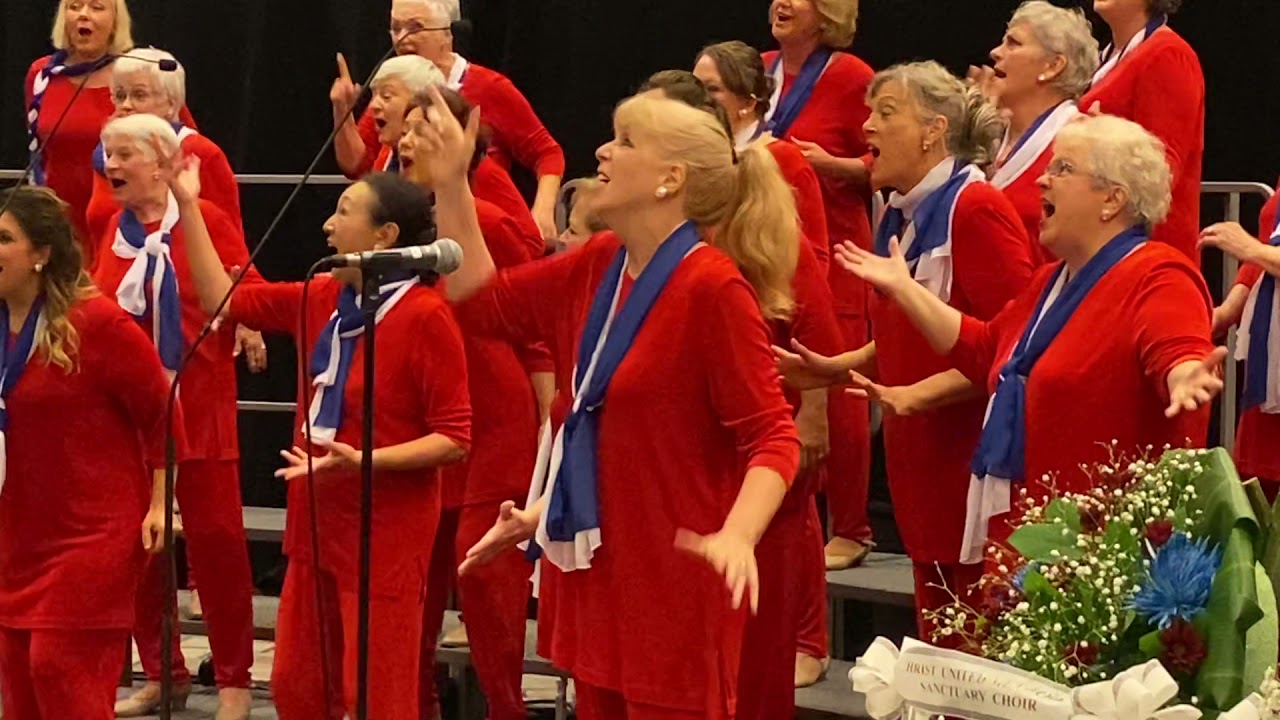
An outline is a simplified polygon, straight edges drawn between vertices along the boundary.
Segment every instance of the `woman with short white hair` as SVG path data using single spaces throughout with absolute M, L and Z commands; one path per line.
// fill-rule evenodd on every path
M 894 242 L 887 258 L 848 245 L 838 251 L 842 264 L 896 303 L 937 353 L 944 355 L 973 385 L 991 389 L 988 413 L 972 464 L 961 558 L 966 562 L 981 562 L 985 541 L 1006 539 L 1010 529 L 1004 517 L 1019 489 L 1038 500 L 1054 487 L 1059 491 L 1086 492 L 1093 481 L 1082 469 L 1120 452 L 1130 456 L 1169 446 L 1204 445 L 1211 401 L 1223 388 L 1218 374 L 1226 349 L 1213 347 L 1210 337 L 1211 299 L 1196 267 L 1184 255 L 1162 243 L 1148 241 L 1151 230 L 1168 212 L 1171 175 L 1162 142 L 1133 122 L 1101 115 L 1067 125 L 1055 139 L 1053 160 L 1039 181 L 1044 197 L 1041 241 L 1060 261 L 1039 269 L 1029 286 L 990 321 L 981 321 L 947 305 L 912 280 L 901 248 Z
M 229 323 L 211 334 L 183 370 L 181 396 L 184 407 L 193 409 L 183 415 L 188 451 L 178 471 L 177 500 L 183 509 L 189 556 L 204 592 L 220 690 L 220 718 L 246 718 L 252 698 L 247 691 L 252 654 L 251 577 L 244 536 L 239 490 L 234 331 Z M 180 141 L 170 122 L 156 115 L 139 113 L 112 120 L 103 128 L 104 170 L 120 210 L 109 222 L 93 279 L 104 295 L 115 300 L 146 329 L 167 372 L 175 373 L 207 318 L 190 277 L 180 209 L 170 189 L 166 159 L 179 152 Z M 127 716 L 152 714 L 159 703 L 159 657 L 166 645 L 173 654 L 178 682 L 174 691 L 174 706 L 183 706 L 191 688 L 177 639 L 160 639 L 158 626 L 137 634 L 150 680 L 145 688 L 121 707 Z M 248 255 L 241 229 L 208 199 L 199 200 L 199 207 L 226 270 L 248 267 Z M 164 563 L 151 563 L 141 586 L 137 613 L 140 623 L 158 623 L 170 599 L 164 596 Z
M 556 240 L 555 204 L 565 167 L 564 152 L 540 120 L 528 101 L 508 78 L 496 71 L 470 62 L 455 51 L 451 24 L 462 18 L 459 0 L 394 0 L 391 5 L 390 32 L 397 55 L 417 55 L 434 63 L 444 75 L 447 87 L 462 94 L 472 105 L 480 107 L 493 134 L 490 156 L 505 171 L 510 172 L 513 160 L 531 171 L 537 179 L 537 193 L 530 210 L 545 248 Z M 352 158 L 340 157 L 340 167 L 348 177 L 358 177 L 372 168 L 380 150 L 374 118 L 366 112 L 359 120 L 358 129 L 366 150 Z M 351 122 L 350 112 L 360 90 L 352 82 L 344 61 L 340 57 L 338 78 L 330 94 L 336 122 L 346 118 Z M 513 214 L 505 205 L 488 198 Z
M 1001 44 L 990 52 L 994 66 L 984 73 L 984 91 L 1004 111 L 1008 124 L 992 169 L 991 183 L 1004 191 L 1015 207 L 1032 242 L 1033 257 L 1040 265 L 1054 258 L 1038 244 L 1041 212 L 1040 191 L 1036 182 L 1052 157 L 1052 142 L 1058 131 L 1079 114 L 1075 103 L 1088 87 L 1097 65 L 1098 46 L 1082 10 L 1058 8 L 1044 0 L 1029 0 L 1018 7 L 1009 22 Z
M 202 195 L 225 212 L 234 224 L 242 225 L 239 190 L 234 173 L 226 156 L 217 144 L 183 121 L 182 114 L 186 101 L 186 71 L 171 53 L 155 48 L 136 48 L 116 59 L 111 84 L 111 95 L 116 109 L 115 117 L 123 117 L 138 113 L 151 114 L 170 122 L 177 133 L 184 153 L 201 158 Z M 103 145 L 99 143 L 92 153 L 92 165 L 94 170 L 92 194 L 85 214 L 91 242 L 100 246 L 107 223 L 120 208 L 114 200 L 111 185 L 105 177 Z M 162 70 L 161 62 L 173 62 L 173 71 Z

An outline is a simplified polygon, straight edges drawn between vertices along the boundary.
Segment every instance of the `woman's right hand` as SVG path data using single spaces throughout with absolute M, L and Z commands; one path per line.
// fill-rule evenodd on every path
M 850 369 L 841 355 L 832 357 L 821 355 L 810 350 L 797 340 L 791 339 L 792 352 L 777 345 L 772 346 L 777 362 L 777 367 L 787 385 L 799 390 L 809 390 L 829 387 L 841 383 Z
M 870 284 L 890 297 L 894 296 L 897 290 L 914 282 L 897 237 L 890 238 L 889 247 L 890 255 L 886 258 L 861 248 L 850 241 L 846 241 L 835 247 L 835 259 L 844 269 Z
M 877 403 L 889 414 L 897 416 L 908 416 L 919 412 L 920 406 L 911 386 L 887 386 L 876 383 L 857 372 L 850 370 L 851 387 L 845 391 L 850 395 Z
M 343 53 L 337 53 L 338 76 L 331 87 L 330 98 L 333 108 L 335 125 L 344 122 L 350 115 L 359 97 L 361 88 L 353 82 Z
M 540 514 L 536 509 L 528 510 L 517 508 L 515 502 L 507 501 L 501 504 L 499 515 L 492 528 L 473 546 L 467 551 L 466 556 L 458 570 L 460 575 L 464 575 L 476 568 L 490 562 L 498 556 L 533 536 L 540 520 Z

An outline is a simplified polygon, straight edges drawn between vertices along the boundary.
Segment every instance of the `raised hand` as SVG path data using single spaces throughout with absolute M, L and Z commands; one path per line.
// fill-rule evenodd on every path
M 343 54 L 339 52 L 336 57 L 338 70 L 338 75 L 331 88 L 329 97 L 333 107 L 335 125 L 345 121 L 350 115 L 360 95 L 361 87 L 353 82 L 347 63 Z
M 759 572 L 754 552 L 756 547 L 749 540 L 735 533 L 723 530 L 710 535 L 701 535 L 682 528 L 677 533 L 675 544 L 677 548 L 698 556 L 714 567 L 717 573 L 723 576 L 726 586 L 730 593 L 734 610 L 741 607 L 744 596 L 748 598 L 753 615 L 758 611 L 759 599 Z
M 894 290 L 906 283 L 914 282 L 900 246 L 899 239 L 895 236 L 889 242 L 890 255 L 886 258 L 858 247 L 849 240 L 835 247 L 835 259 L 844 269 L 869 283 L 885 294 L 892 295 Z
M 1170 402 L 1165 412 L 1166 416 L 1171 418 L 1184 411 L 1189 412 L 1209 403 L 1222 391 L 1224 384 L 1221 376 L 1222 364 L 1227 354 L 1227 348 L 1219 346 L 1201 360 L 1184 362 L 1174 367 L 1167 376 L 1167 382 Z
M 466 556 L 458 571 L 460 575 L 464 575 L 474 569 L 490 562 L 499 555 L 533 536 L 540 520 L 540 514 L 536 509 L 524 510 L 517 508 L 514 502 L 506 501 L 501 505 L 499 515 L 493 526 L 475 545 L 468 549 Z
M 426 156 L 431 164 L 431 175 L 437 182 L 450 181 L 466 182 L 467 176 L 475 151 L 479 130 L 480 112 L 478 107 L 473 109 L 464 128 L 453 115 L 437 87 L 433 86 L 428 88 L 429 105 L 425 109 L 427 124 L 419 136 L 419 142 L 423 143 Z

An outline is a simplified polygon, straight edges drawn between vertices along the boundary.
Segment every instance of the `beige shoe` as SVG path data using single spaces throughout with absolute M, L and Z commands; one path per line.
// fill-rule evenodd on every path
M 818 659 L 803 653 L 796 653 L 794 682 L 796 688 L 809 687 L 824 678 L 829 665 L 829 658 Z
M 147 682 L 144 687 L 132 695 L 116 702 L 114 708 L 116 717 L 123 718 L 144 717 L 158 714 L 160 708 L 161 692 L 159 683 Z M 192 689 L 191 682 L 180 685 L 174 684 L 170 701 L 170 708 L 175 711 L 184 711 Z
M 202 619 L 203 615 L 203 611 L 198 590 L 192 589 L 190 596 L 190 601 L 187 609 L 188 617 L 194 620 Z
M 446 648 L 460 648 L 469 646 L 469 641 L 465 624 L 459 624 L 458 626 L 451 629 L 443 634 L 440 640 L 440 646 Z
M 219 692 L 219 706 L 213 720 L 248 720 L 250 716 L 250 711 L 252 704 L 252 696 L 249 690 L 244 688 L 221 688 Z
M 869 554 L 873 546 L 871 543 L 865 544 L 858 541 L 840 537 L 833 537 L 824 548 L 826 570 L 843 570 L 860 565 Z

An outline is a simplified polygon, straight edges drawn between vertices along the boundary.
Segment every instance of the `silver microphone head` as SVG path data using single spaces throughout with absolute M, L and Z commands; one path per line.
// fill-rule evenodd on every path
M 440 275 L 444 275 L 455 272 L 461 267 L 463 260 L 463 250 L 457 242 L 449 238 L 439 238 L 432 245 L 437 254 L 437 260 L 435 268 L 435 272 Z

